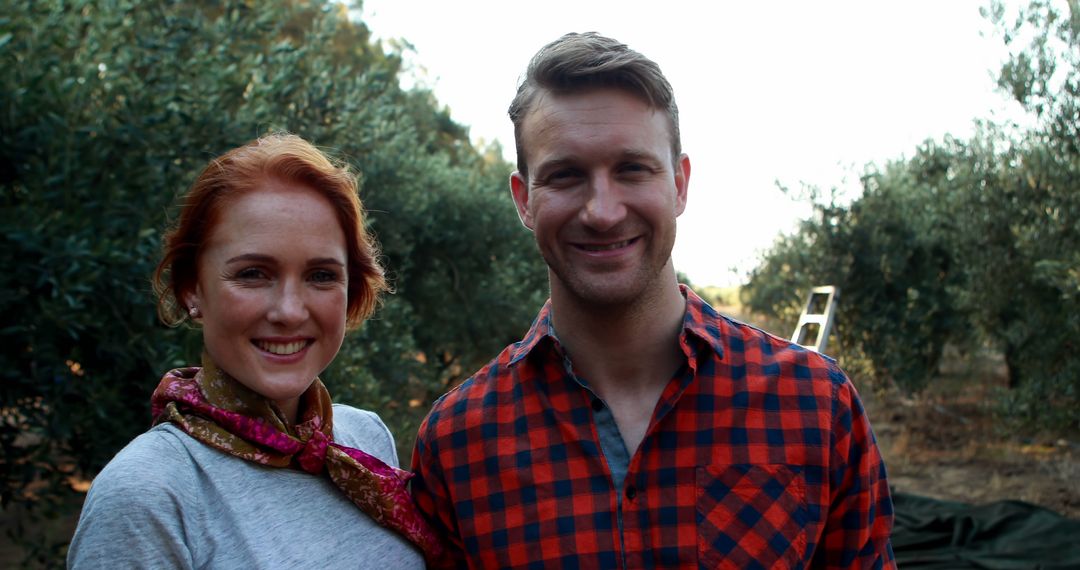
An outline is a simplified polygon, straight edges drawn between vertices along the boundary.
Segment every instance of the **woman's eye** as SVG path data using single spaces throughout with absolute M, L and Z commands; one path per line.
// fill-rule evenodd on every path
M 266 274 L 261 270 L 257 268 L 246 268 L 236 272 L 236 278 L 242 280 L 258 280 L 266 277 Z
M 313 282 L 320 283 L 333 283 L 340 280 L 338 273 L 330 270 L 317 270 L 310 273 L 310 278 Z

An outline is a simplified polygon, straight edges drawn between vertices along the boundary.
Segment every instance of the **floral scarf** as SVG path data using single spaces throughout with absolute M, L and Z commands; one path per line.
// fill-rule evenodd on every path
M 430 564 L 442 555 L 443 545 L 416 509 L 406 488 L 411 473 L 386 464 L 363 451 L 334 443 L 332 439 L 332 408 L 329 393 L 318 378 L 301 397 L 299 424 L 289 427 L 276 405 L 241 384 L 220 370 L 204 356 L 202 368 L 194 367 L 175 369 L 165 374 L 151 399 L 154 423 L 171 422 L 196 439 L 227 454 L 268 466 L 297 468 L 316 475 L 326 472 L 334 483 L 348 498 L 377 523 L 398 532 L 420 548 Z

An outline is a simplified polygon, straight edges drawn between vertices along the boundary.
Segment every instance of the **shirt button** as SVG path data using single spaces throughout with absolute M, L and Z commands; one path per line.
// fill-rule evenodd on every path
M 625 495 L 628 500 L 633 500 L 636 496 L 636 488 L 633 486 L 628 486 L 625 492 Z
M 599 398 L 594 398 L 591 403 L 591 406 L 594 411 L 598 412 L 604 409 L 604 402 Z

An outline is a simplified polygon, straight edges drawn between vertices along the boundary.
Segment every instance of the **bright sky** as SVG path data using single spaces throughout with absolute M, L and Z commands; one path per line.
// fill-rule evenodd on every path
M 673 256 L 676 268 L 700 285 L 728 285 L 740 282 L 778 235 L 792 231 L 811 209 L 778 190 L 776 181 L 797 190 L 803 182 L 823 188 L 841 187 L 854 197 L 863 165 L 911 156 L 920 141 L 950 133 L 964 138 L 974 132 L 974 119 L 1017 117 L 1019 111 L 996 91 L 992 71 L 998 68 L 1004 52 L 977 10 L 985 2 L 973 0 L 860 0 L 748 2 L 601 0 L 549 0 L 528 3 L 510 0 L 364 0 L 363 17 L 377 38 L 404 38 L 416 48 L 408 60 L 417 83 L 431 88 L 456 121 L 469 127 L 474 141 L 500 141 L 508 160 L 514 161 L 513 130 L 505 112 L 529 59 L 540 47 L 567 32 L 596 31 L 622 41 L 658 63 L 673 86 L 679 106 L 684 149 L 693 163 L 688 208 L 681 218 Z

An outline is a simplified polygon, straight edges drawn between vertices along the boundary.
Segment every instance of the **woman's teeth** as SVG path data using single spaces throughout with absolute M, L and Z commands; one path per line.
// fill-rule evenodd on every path
M 289 355 L 300 351 L 307 345 L 306 341 L 297 341 L 285 343 L 278 343 L 263 341 L 255 341 L 256 346 L 265 351 L 279 355 Z

